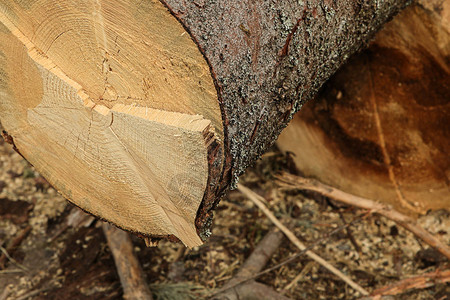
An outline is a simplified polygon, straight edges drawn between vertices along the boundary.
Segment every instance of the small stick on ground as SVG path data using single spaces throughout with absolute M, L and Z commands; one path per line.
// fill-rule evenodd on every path
M 260 208 L 266 215 L 289 239 L 289 240 L 301 250 L 307 249 L 306 247 L 287 227 L 283 225 L 263 203 L 264 199 L 260 196 L 251 190 L 240 184 L 239 183 L 238 189 Z M 363 288 L 333 266 L 322 258 L 313 252 L 308 249 L 305 254 L 320 264 L 348 284 L 353 288 L 358 291 L 363 295 L 369 295 L 369 293 Z
M 34 290 L 21 296 L 17 298 L 14 299 L 18 300 L 26 300 L 38 295 L 51 289 L 52 288 L 46 287 L 35 290 Z
M 256 247 L 235 276 L 217 292 L 215 294 L 214 300 L 225 299 L 231 300 L 234 299 L 246 299 L 250 296 L 256 299 L 289 299 L 275 291 L 271 288 L 263 284 L 256 282 L 253 280 L 242 283 L 241 280 L 248 278 L 257 273 L 260 272 L 270 258 L 278 248 L 283 240 L 284 236 L 279 230 L 275 228 L 268 233 Z
M 9 294 L 9 289 L 7 286 L 0 295 L 0 300 L 6 300 Z
M 0 257 L 0 269 L 4 269 L 6 264 L 6 259 L 8 258 L 7 253 L 11 256 L 13 255 L 13 254 L 21 243 L 28 235 L 31 231 L 33 226 L 29 225 L 26 227 L 17 234 L 6 246 L 5 250 Z
M 361 255 L 362 252 L 360 247 L 356 241 L 353 235 L 352 231 L 350 227 L 347 227 L 346 229 L 346 233 L 348 238 L 357 252 Z M 344 224 L 348 224 L 347 223 L 344 216 L 341 211 L 338 211 L 340 217 Z
M 261 271 L 262 269 L 267 263 L 270 258 L 276 251 L 279 247 L 285 235 L 278 229 L 274 228 L 266 234 L 264 238 L 257 245 L 254 250 L 244 263 L 235 277 L 228 282 L 224 287 L 231 286 L 235 282 L 239 280 L 250 276 Z
M 276 291 L 270 287 L 266 285 L 252 280 L 244 284 L 239 285 L 234 288 L 227 291 L 227 296 L 229 298 L 223 297 L 225 298 L 213 298 L 214 300 L 219 299 L 230 300 L 249 299 L 253 299 L 276 300 L 290 300 L 290 298 L 284 296 Z M 229 291 L 233 291 L 232 293 L 228 292 Z M 232 294 L 232 297 L 228 296 Z
M 374 300 L 381 299 L 382 296 L 393 295 L 397 295 L 406 292 L 411 289 L 421 289 L 430 287 L 437 284 L 445 283 L 450 282 L 450 270 L 437 270 L 432 272 L 416 276 L 399 281 L 391 285 L 379 288 L 372 292 L 371 296 L 362 299 L 370 299 Z
M 281 292 L 281 294 L 283 294 L 290 290 L 293 286 L 297 284 L 299 280 L 303 278 L 312 268 L 316 263 L 315 261 L 311 261 L 306 264 L 306 265 L 302 270 L 289 284 L 285 286 Z
M 28 272 L 29 270 L 28 268 L 18 262 L 13 258 L 10 256 L 6 249 L 0 246 L 0 252 L 2 252 L 6 257 L 9 261 L 17 267 L 23 270 L 24 271 Z M 6 271 L 8 270 L 4 270 L 2 271 Z
M 414 234 L 449 259 L 450 259 L 450 248 L 439 240 L 439 239 L 416 224 L 415 220 L 399 212 L 387 205 L 365 198 L 346 193 L 330 186 L 328 186 L 316 180 L 301 177 L 286 173 L 281 174 L 278 178 L 280 185 L 290 187 L 318 192 L 323 195 L 338 201 L 360 208 L 373 210 L 374 213 L 377 213 L 397 223 Z
M 144 274 L 136 256 L 133 250 L 133 245 L 129 234 L 107 223 L 103 223 L 103 230 L 107 240 L 109 248 L 111 249 L 124 293 L 124 299 L 130 300 L 138 299 L 149 300 L 153 299 Z

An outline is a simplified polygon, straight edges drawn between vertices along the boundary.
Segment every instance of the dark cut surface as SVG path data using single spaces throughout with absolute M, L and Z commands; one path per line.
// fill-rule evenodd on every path
M 231 173 L 233 187 L 236 183 L 237 177 L 273 143 L 296 111 L 317 92 L 321 86 L 349 56 L 367 43 L 381 26 L 385 22 L 411 1 L 404 0 L 376 1 L 341 1 L 321 0 L 299 1 L 295 0 L 277 1 L 271 0 L 251 1 L 229 0 L 198 0 L 192 1 L 170 0 L 161 0 L 188 31 L 196 42 L 208 61 L 218 92 L 224 120 L 226 161 L 224 168 L 224 179 Z M 223 185 L 229 184 L 228 180 L 221 180 Z

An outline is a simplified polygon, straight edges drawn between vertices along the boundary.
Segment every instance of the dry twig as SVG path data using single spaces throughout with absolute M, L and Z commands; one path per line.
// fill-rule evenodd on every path
M 350 227 L 347 227 L 346 232 L 346 234 L 349 240 L 357 252 L 361 255 L 362 251 L 361 252 L 361 248 L 356 241 L 353 235 L 352 231 Z M 344 216 L 343 215 L 341 211 L 339 211 L 339 215 L 344 224 L 346 224 L 347 223 Z
M 244 283 L 245 282 L 255 279 L 261 276 L 269 273 L 281 267 L 294 261 L 298 258 L 303 255 L 309 250 L 313 249 L 316 246 L 326 241 L 333 235 L 345 229 L 359 221 L 368 216 L 370 212 L 369 213 L 363 214 L 356 217 L 350 222 L 338 227 L 329 232 L 321 238 L 317 240 L 312 244 L 288 258 L 281 262 L 273 266 L 251 276 L 238 281 L 231 285 L 227 286 L 228 289 L 234 288 L 234 287 Z M 211 297 L 220 293 L 224 291 L 224 288 L 223 288 L 209 295 Z M 286 289 L 282 290 L 286 292 Z
M 381 299 L 382 296 L 393 295 L 397 295 L 405 292 L 411 289 L 416 289 L 427 288 L 440 283 L 445 283 L 450 282 L 450 270 L 437 270 L 432 272 L 416 276 L 399 281 L 394 284 L 383 287 L 373 291 L 370 297 L 363 298 L 369 300 L 369 299 L 374 300 Z
M 449 259 L 450 259 L 450 248 L 439 240 L 439 239 L 416 224 L 415 220 L 407 216 L 402 214 L 391 207 L 387 205 L 368 199 L 349 194 L 335 188 L 326 185 L 316 180 L 301 177 L 293 175 L 284 172 L 278 179 L 281 185 L 284 186 L 314 191 L 333 199 L 359 208 L 368 209 L 392 220 L 411 232 Z
M 11 261 L 13 261 L 11 257 L 13 254 L 17 249 L 21 243 L 28 235 L 31 231 L 32 229 L 31 225 L 29 225 L 26 227 L 17 234 L 7 245 L 1 256 L 0 254 L 0 269 L 5 269 L 6 259 L 8 259 Z
M 151 300 L 152 296 L 141 267 L 137 258 L 133 250 L 133 245 L 128 233 L 107 223 L 103 223 L 103 230 L 107 240 L 109 248 L 111 249 L 124 293 L 124 298 L 129 300 L 134 299 Z
M 260 196 L 251 190 L 240 184 L 239 183 L 238 189 L 260 208 L 273 223 L 288 237 L 290 241 L 294 244 L 301 250 L 305 250 L 306 246 L 286 227 L 284 226 L 262 202 L 264 199 Z M 320 264 L 348 284 L 353 288 L 358 291 L 363 295 L 368 295 L 369 293 L 363 288 L 333 266 L 322 258 L 313 252 L 308 249 L 305 254 Z
M 303 250 L 290 257 L 282 262 L 256 274 L 249 278 L 245 279 L 245 281 L 257 278 L 258 277 L 271 272 L 287 264 L 292 262 L 299 257 L 303 255 L 309 250 L 313 249 L 316 246 L 320 244 L 325 241 L 333 235 L 349 227 L 349 226 L 354 224 L 362 218 L 368 216 L 368 214 L 365 214 L 361 216 L 358 216 L 349 223 L 343 225 L 333 230 L 318 240 L 317 240 L 312 244 L 308 246 Z
M 23 265 L 18 262 L 13 258 L 10 255 L 6 249 L 0 246 L 0 252 L 2 252 L 5 257 L 12 263 L 16 266 L 24 271 L 28 271 L 30 270 Z
M 263 284 L 247 280 L 256 273 L 260 272 L 270 258 L 280 245 L 284 237 L 284 235 L 276 228 L 270 231 L 256 247 L 235 276 L 217 292 L 213 294 L 216 295 L 213 299 L 226 299 L 230 300 L 235 299 L 246 299 L 246 295 L 255 295 L 255 293 L 261 293 L 266 297 L 263 299 L 288 299 L 267 286 Z
M 302 270 L 289 284 L 285 286 L 281 292 L 281 294 L 283 294 L 290 290 L 293 286 L 297 284 L 312 268 L 316 262 L 314 261 L 309 261 Z
M 244 284 L 239 285 L 234 288 L 234 292 L 226 294 L 231 295 L 233 297 L 228 296 L 221 298 L 213 298 L 216 299 L 230 300 L 249 299 L 253 299 L 276 300 L 288 300 L 291 299 L 277 292 L 269 286 L 252 280 Z
M 18 300 L 26 300 L 38 295 L 51 289 L 50 287 L 46 287 L 35 290 L 34 290 L 21 296 L 15 299 Z

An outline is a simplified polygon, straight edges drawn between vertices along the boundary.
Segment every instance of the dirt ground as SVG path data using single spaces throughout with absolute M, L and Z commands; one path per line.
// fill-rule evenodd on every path
M 0 139 L 0 244 L 2 252 L 9 251 L 0 260 L 0 300 L 13 299 L 122 299 L 122 290 L 112 257 L 101 228 L 101 222 L 85 214 L 62 198 L 32 167 Z M 211 238 L 201 247 L 189 250 L 178 244 L 163 241 L 157 248 L 147 248 L 142 240 L 133 237 L 135 248 L 156 299 L 202 299 L 215 289 L 225 284 L 235 273 L 265 234 L 273 225 L 252 203 L 237 191 L 231 191 L 217 209 Z M 412 276 L 448 267 L 447 262 L 442 256 L 393 222 L 375 215 L 370 217 L 331 237 L 313 250 L 369 291 Z M 272 177 L 280 170 L 293 171 L 289 158 L 274 150 L 268 153 L 241 178 L 241 182 L 265 198 L 271 211 L 307 245 L 314 243 L 332 229 L 350 221 L 361 212 L 356 209 L 339 205 L 317 194 L 279 189 Z M 268 285 L 292 299 L 354 299 L 361 296 L 335 276 L 304 255 L 293 262 L 259 278 L 258 281 Z M 450 244 L 450 213 L 446 211 L 434 211 L 419 219 L 419 224 L 442 239 L 446 244 Z M 426 289 L 414 290 L 388 299 L 450 299 L 450 285 L 438 284 Z M 266 267 L 273 266 L 299 251 L 286 239 Z M 290 284 L 297 277 L 297 283 Z

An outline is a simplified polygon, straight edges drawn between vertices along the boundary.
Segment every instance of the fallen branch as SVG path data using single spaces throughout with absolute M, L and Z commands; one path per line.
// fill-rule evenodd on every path
M 238 189 L 260 208 L 266 215 L 289 239 L 289 240 L 301 250 L 305 250 L 306 246 L 286 227 L 276 218 L 273 214 L 263 203 L 264 199 L 260 196 L 251 190 L 240 184 L 239 183 Z M 348 284 L 353 288 L 365 296 L 370 294 L 363 288 L 333 266 L 322 258 L 313 252 L 309 250 L 305 252 L 305 254 L 320 264 Z
M 281 231 L 276 228 L 274 228 L 262 239 L 240 269 L 236 276 L 227 283 L 224 287 L 230 286 L 236 282 L 240 279 L 248 277 L 256 273 L 260 272 L 267 263 L 270 258 L 276 251 L 279 247 L 284 237 L 284 235 Z
M 284 173 L 276 178 L 279 180 L 280 185 L 290 187 L 318 192 L 323 195 L 338 201 L 357 207 L 370 210 L 396 222 L 397 223 L 414 234 L 449 259 L 450 259 L 450 248 L 433 235 L 416 224 L 415 220 L 397 211 L 389 206 L 372 200 L 349 194 L 335 188 L 326 185 L 316 180 L 301 177 L 286 173 Z
M 103 223 L 103 230 L 112 253 L 121 282 L 124 294 L 123 298 L 128 300 L 135 299 L 149 300 L 153 299 L 144 274 L 137 258 L 133 250 L 133 245 L 128 233 L 107 223 Z
M 264 299 L 288 299 L 264 284 L 258 283 L 253 280 L 249 281 L 247 279 L 256 273 L 260 272 L 270 258 L 278 248 L 283 240 L 284 236 L 279 230 L 275 228 L 265 235 L 261 242 L 259 243 L 240 269 L 238 273 L 226 284 L 218 291 L 213 295 L 217 295 L 213 299 L 217 300 L 222 299 L 226 299 L 230 300 L 235 299 L 247 299 L 250 294 L 256 296 L 256 293 L 261 293 L 264 297 Z
M 437 284 L 445 283 L 450 282 L 450 270 L 436 270 L 436 271 L 416 276 L 399 281 L 394 284 L 390 285 L 377 289 L 371 293 L 370 297 L 362 298 L 369 300 L 369 299 L 374 300 L 381 299 L 382 296 L 393 295 L 397 295 L 405 292 L 412 289 L 418 289 L 427 288 Z

